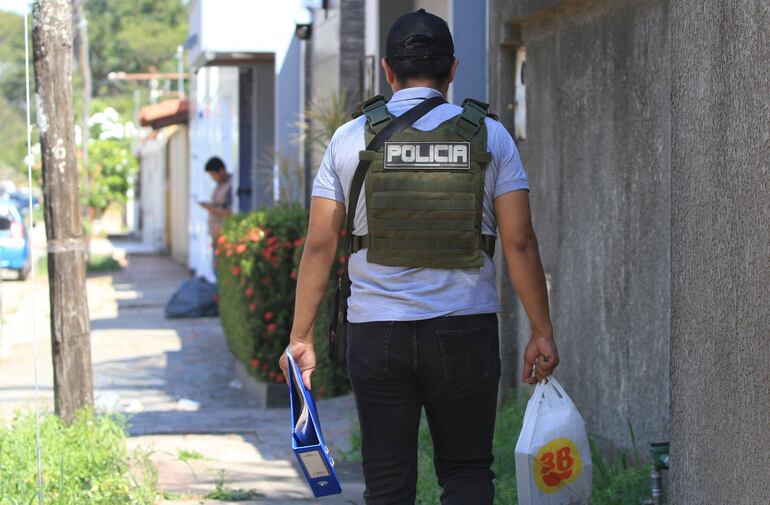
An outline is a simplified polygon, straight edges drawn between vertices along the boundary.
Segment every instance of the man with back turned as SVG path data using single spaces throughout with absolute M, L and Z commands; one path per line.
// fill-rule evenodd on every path
M 530 216 L 527 178 L 513 140 L 504 127 L 487 113 L 487 104 L 467 99 L 461 107 L 443 102 L 458 66 L 451 34 L 443 19 L 421 10 L 401 16 L 389 31 L 382 67 L 394 93 L 389 102 L 378 96 L 363 103 L 362 114 L 337 130 L 325 154 L 314 183 L 308 235 L 299 271 L 294 322 L 289 346 L 308 387 L 316 362 L 312 336 L 316 313 L 323 296 L 351 197 L 351 183 L 360 159 L 371 160 L 355 213 L 349 274 L 352 285 L 348 305 L 348 367 L 360 421 L 366 504 L 373 505 L 414 504 L 416 491 L 418 427 L 424 408 L 434 443 L 435 467 L 444 505 L 484 505 L 493 503 L 492 445 L 500 369 L 497 314 L 501 309 L 495 283 L 495 266 L 492 257 L 498 231 L 512 283 L 528 315 L 533 334 L 524 352 L 524 381 L 534 383 L 553 372 L 559 360 L 552 332 L 545 280 Z M 376 151 L 365 150 L 372 139 L 398 117 L 420 104 L 432 107 L 408 128 L 396 132 Z

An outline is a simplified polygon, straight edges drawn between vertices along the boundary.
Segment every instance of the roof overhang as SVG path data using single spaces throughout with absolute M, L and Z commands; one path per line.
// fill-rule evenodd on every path
M 273 63 L 275 59 L 275 54 L 271 52 L 267 53 L 241 52 L 221 52 L 205 51 L 200 53 L 196 59 L 191 64 L 193 71 L 205 66 L 247 66 L 259 64 Z
M 176 124 L 187 124 L 189 117 L 189 112 L 190 104 L 189 100 L 185 100 L 173 99 L 150 105 L 141 108 L 139 114 L 140 124 L 143 126 L 149 126 L 156 130 L 168 126 Z

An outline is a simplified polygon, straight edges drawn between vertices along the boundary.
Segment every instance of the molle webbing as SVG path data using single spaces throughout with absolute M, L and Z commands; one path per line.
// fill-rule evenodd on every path
M 352 237 L 351 252 L 356 252 L 362 249 L 369 249 L 369 235 L 358 236 L 360 235 L 353 235 Z M 482 243 L 481 247 L 490 257 L 494 257 L 496 246 L 496 236 L 486 235 L 482 235 Z

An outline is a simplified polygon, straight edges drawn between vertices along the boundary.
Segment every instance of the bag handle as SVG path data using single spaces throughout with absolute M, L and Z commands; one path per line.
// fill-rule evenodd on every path
M 539 382 L 538 386 L 542 385 L 541 393 L 546 401 L 550 402 L 559 403 L 570 406 L 575 406 L 571 399 L 557 379 L 552 374 L 545 379 Z

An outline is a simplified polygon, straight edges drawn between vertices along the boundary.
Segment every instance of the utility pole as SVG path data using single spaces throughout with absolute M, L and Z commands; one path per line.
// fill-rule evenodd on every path
M 71 79 L 72 73 L 72 6 L 70 0 L 35 0 L 33 6 L 33 28 L 32 33 L 34 56 L 37 124 L 40 135 L 42 161 L 49 276 L 50 316 L 54 378 L 55 412 L 69 423 L 77 409 L 93 405 L 93 384 L 90 345 L 90 327 L 86 294 L 85 244 L 80 217 Z

